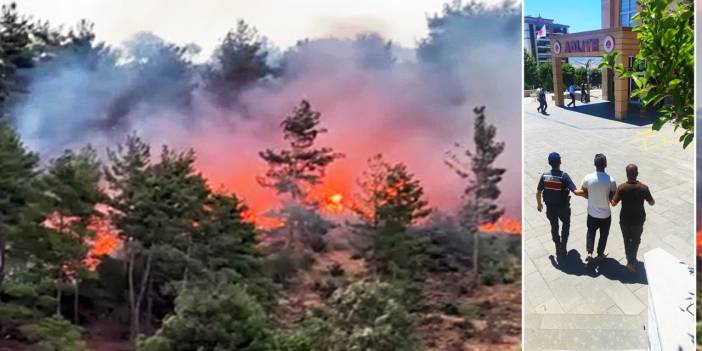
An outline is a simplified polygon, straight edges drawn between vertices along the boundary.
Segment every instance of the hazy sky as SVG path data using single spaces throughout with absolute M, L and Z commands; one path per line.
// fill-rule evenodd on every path
M 202 47 L 205 53 L 209 53 L 228 30 L 234 26 L 237 19 L 241 18 L 256 27 L 277 46 L 283 48 L 293 45 L 298 39 L 325 37 L 332 35 L 345 37 L 366 31 L 376 31 L 404 46 L 412 46 L 426 34 L 426 15 L 439 12 L 446 0 L 422 0 L 418 1 L 392 0 L 301 0 L 294 1 L 274 0 L 247 1 L 243 0 L 16 0 L 22 13 L 48 20 L 55 24 L 73 25 L 83 18 L 93 20 L 99 39 L 113 44 L 121 42 L 138 31 L 150 31 L 170 41 L 180 44 L 193 42 Z M 482 0 L 488 3 L 501 3 L 503 0 Z M 0 0 L 1 4 L 10 0 Z

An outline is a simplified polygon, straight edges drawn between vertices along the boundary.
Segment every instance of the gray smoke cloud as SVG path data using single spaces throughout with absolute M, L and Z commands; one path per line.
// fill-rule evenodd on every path
M 221 108 L 201 83 L 202 65 L 185 64 L 164 50 L 169 44 L 150 33 L 141 33 L 103 60 L 73 52 L 63 53 L 33 73 L 27 98 L 10 113 L 14 123 L 29 147 L 49 157 L 67 148 L 76 148 L 89 143 L 101 150 L 122 141 L 127 133 L 134 132 L 155 145 L 166 144 L 180 148 L 194 148 L 198 156 L 198 167 L 211 181 L 243 196 L 254 208 L 273 199 L 275 195 L 256 185 L 255 176 L 264 173 L 265 166 L 256 153 L 262 149 L 284 145 L 278 123 L 302 99 L 309 99 L 314 109 L 322 113 L 322 122 L 330 132 L 320 137 L 319 142 L 346 154 L 346 158 L 333 164 L 328 171 L 328 186 L 351 196 L 354 181 L 365 167 L 365 160 L 380 151 L 390 162 L 405 162 L 423 183 L 431 204 L 450 211 L 458 205 L 465 183 L 443 164 L 444 155 L 456 141 L 472 146 L 473 109 L 474 105 L 486 105 L 488 120 L 498 126 L 498 139 L 506 141 L 506 150 L 497 163 L 508 169 L 502 184 L 502 201 L 509 216 L 521 216 L 521 32 L 520 11 L 514 4 L 503 7 L 462 12 L 451 11 L 428 21 L 439 28 L 415 48 L 392 46 L 386 50 L 387 39 L 371 32 L 354 39 L 331 38 L 310 40 L 286 51 L 278 58 L 282 74 L 261 80 L 241 92 L 236 103 L 231 108 Z M 196 47 L 188 47 L 188 53 L 197 54 Z

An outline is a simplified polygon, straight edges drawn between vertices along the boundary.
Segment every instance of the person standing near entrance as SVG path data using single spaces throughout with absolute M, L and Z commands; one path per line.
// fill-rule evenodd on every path
M 628 164 L 626 168 L 627 182 L 620 185 L 611 201 L 611 205 L 616 206 L 621 200 L 622 206 L 620 214 L 620 225 L 624 241 L 625 251 L 627 262 L 626 268 L 632 272 L 636 272 L 636 258 L 646 216 L 644 205 L 644 201 L 648 202 L 652 207 L 655 203 L 648 187 L 637 180 L 638 172 L 638 167 L 634 164 Z
M 564 257 L 567 253 L 567 243 L 569 234 L 571 213 L 570 206 L 570 191 L 578 195 L 583 195 L 582 190 L 578 191 L 574 183 L 567 173 L 560 170 L 561 158 L 557 152 L 553 152 L 548 155 L 548 162 L 552 169 L 545 172 L 540 177 L 536 193 L 537 209 L 540 213 L 543 209 L 542 198 L 546 205 L 546 215 L 551 227 L 551 231 L 552 239 L 555 245 L 556 254 L 559 258 Z M 560 236 L 559 235 L 559 219 L 562 224 Z
M 587 88 L 586 84 L 583 80 L 583 82 L 581 85 L 581 100 L 580 98 L 581 103 L 585 103 L 589 101 L 588 100 Z
M 546 110 L 548 106 L 546 101 L 546 97 L 545 92 L 543 88 L 539 88 L 537 94 L 537 99 L 539 103 L 539 108 L 536 110 L 544 114 L 546 114 Z
M 576 85 L 572 84 L 568 87 L 569 96 L 570 94 L 571 102 L 566 106 L 568 107 L 572 105 L 575 109 L 575 86 Z
M 594 164 L 596 172 L 586 175 L 583 179 L 581 188 L 585 191 L 588 200 L 587 215 L 587 232 L 586 243 L 587 255 L 586 262 L 592 261 L 594 248 L 595 237 L 598 230 L 600 235 L 597 246 L 597 257 L 598 261 L 606 256 L 605 250 L 611 224 L 611 216 L 610 201 L 613 197 L 617 189 L 615 179 L 605 172 L 607 161 L 604 154 L 596 154 L 594 160 Z

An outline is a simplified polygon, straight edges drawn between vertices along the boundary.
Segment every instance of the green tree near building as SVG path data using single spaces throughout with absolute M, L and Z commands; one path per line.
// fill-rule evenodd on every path
M 591 69 L 589 72 L 589 77 L 590 85 L 596 87 L 600 87 L 602 84 L 602 71 L 599 69 Z
M 580 66 L 576 68 L 575 67 L 574 76 L 574 82 L 577 86 L 581 86 L 585 81 L 586 83 L 587 75 L 587 71 L 585 67 L 584 66 Z
M 685 148 L 693 141 L 694 135 L 694 9 L 694 2 L 690 0 L 677 1 L 667 0 L 639 0 L 639 12 L 631 18 L 639 24 L 632 29 L 637 33 L 640 49 L 631 68 L 615 63 L 620 53 L 605 54 L 599 68 L 614 68 L 617 76 L 631 79 L 637 87 L 632 90 L 631 96 L 639 96 L 644 106 L 658 109 L 660 116 L 653 124 L 653 130 L 660 130 L 665 123 L 672 123 L 677 131 L 679 127 L 683 132 L 679 139 Z M 639 74 L 642 67 L 644 74 Z
M 538 65 L 538 76 L 540 84 L 546 91 L 553 91 L 553 84 L 552 67 L 550 63 L 545 62 Z
M 576 74 L 575 67 L 568 63 L 563 63 L 562 66 L 562 77 L 564 85 L 567 87 L 573 84 L 576 84 Z
M 533 89 L 539 86 L 544 86 L 540 82 L 538 70 L 538 65 L 535 57 L 524 50 L 524 89 Z

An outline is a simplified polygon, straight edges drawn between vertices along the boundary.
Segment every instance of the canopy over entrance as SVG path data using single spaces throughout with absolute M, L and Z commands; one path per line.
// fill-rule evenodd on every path
M 563 93 L 565 89 L 562 74 L 562 58 L 571 57 L 600 57 L 607 53 L 616 51 L 621 52 L 615 63 L 629 67 L 631 58 L 639 52 L 639 46 L 636 34 L 628 27 L 617 27 L 605 29 L 562 35 L 549 35 L 551 46 L 554 87 L 555 104 L 560 107 L 564 107 L 564 98 Z M 614 115 L 617 120 L 627 117 L 629 92 L 628 87 L 628 79 L 614 76 L 610 77 L 609 69 L 603 69 L 602 76 L 603 97 L 612 96 L 614 101 Z M 612 95 L 610 91 L 610 79 L 614 80 Z

